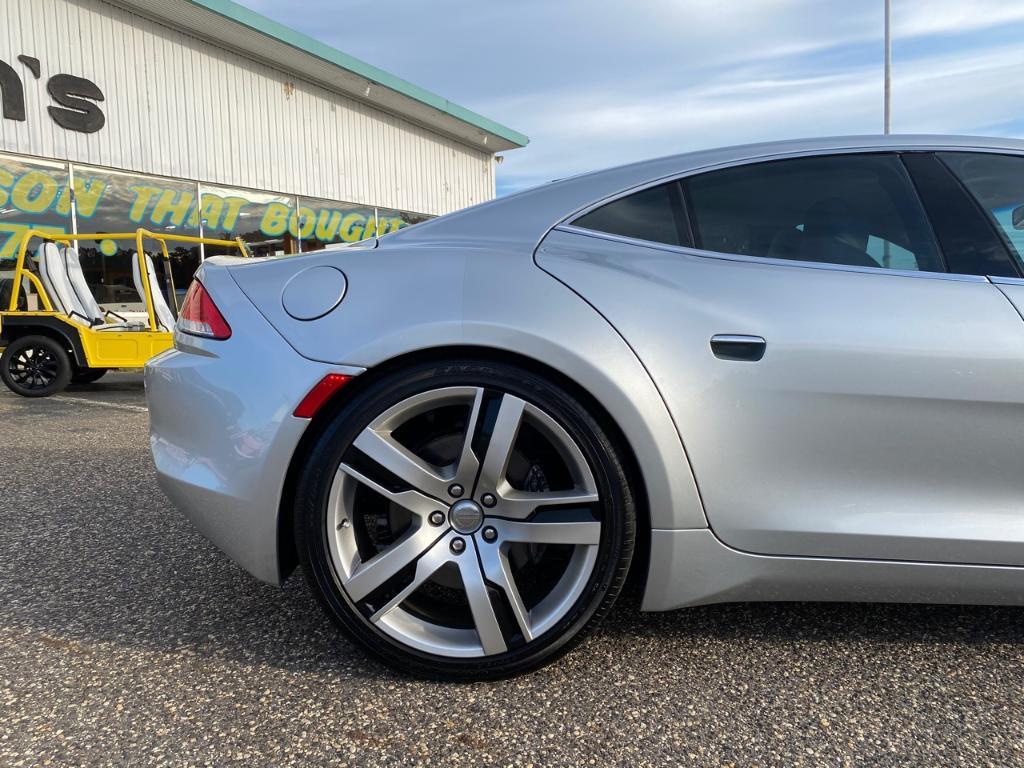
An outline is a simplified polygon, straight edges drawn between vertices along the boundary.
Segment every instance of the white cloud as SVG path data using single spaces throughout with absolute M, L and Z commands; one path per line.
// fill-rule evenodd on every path
M 862 66 L 841 73 L 818 76 L 773 77 L 765 80 L 699 84 L 663 93 L 656 99 L 594 88 L 587 93 L 534 96 L 506 105 L 493 104 L 493 111 L 516 113 L 535 128 L 536 135 L 543 138 L 526 151 L 509 152 L 502 168 L 507 183 L 531 184 L 589 169 L 716 145 L 806 136 L 881 132 L 882 95 L 879 68 Z M 949 54 L 942 52 L 902 64 L 894 88 L 894 126 L 899 132 L 964 133 L 991 132 L 1024 116 L 1024 102 L 1016 85 L 1024 71 L 1024 47 L 1007 45 L 980 52 Z
M 1024 21 L 1024 4 L 1005 0 L 932 0 L 922 1 L 893 0 L 893 34 L 907 37 L 919 37 L 931 35 L 949 35 L 987 29 Z

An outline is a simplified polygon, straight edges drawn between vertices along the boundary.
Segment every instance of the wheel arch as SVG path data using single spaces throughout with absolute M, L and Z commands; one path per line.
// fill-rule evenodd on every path
M 455 359 L 468 359 L 516 364 L 545 377 L 562 387 L 582 403 L 620 449 L 631 488 L 635 496 L 638 532 L 633 560 L 629 573 L 630 591 L 642 592 L 649 566 L 651 521 L 648 485 L 634 448 L 617 422 L 599 400 L 577 381 L 547 364 L 525 354 L 492 347 L 476 345 L 446 345 L 407 352 L 388 359 L 370 368 L 333 396 L 313 418 L 292 455 L 283 486 L 278 513 L 277 537 L 278 563 L 282 582 L 293 571 L 298 562 L 294 538 L 294 501 L 299 474 L 319 436 L 348 400 L 384 376 L 411 365 Z
M 69 353 L 73 363 L 81 367 L 88 367 L 84 349 L 81 339 L 77 331 L 55 317 L 19 317 L 15 315 L 7 315 L 2 322 L 2 340 L 8 344 L 19 338 L 35 335 L 46 336 L 62 344 Z

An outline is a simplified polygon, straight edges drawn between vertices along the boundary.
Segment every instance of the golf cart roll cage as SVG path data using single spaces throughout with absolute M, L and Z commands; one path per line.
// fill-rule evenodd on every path
M 244 257 L 250 255 L 244 242 L 239 238 L 227 240 L 154 232 L 141 228 L 134 232 L 126 233 L 79 233 L 71 234 L 55 233 L 51 230 L 30 229 L 24 232 L 19 247 L 8 306 L 0 309 L 13 313 L 18 312 L 18 303 L 22 288 L 23 280 L 28 280 L 41 300 L 44 312 L 55 312 L 54 305 L 39 276 L 26 266 L 26 258 L 30 241 L 35 238 L 71 247 L 73 241 L 134 240 L 144 296 L 150 329 L 156 331 L 159 327 L 152 292 L 148 263 L 142 242 L 147 239 L 159 242 L 161 258 L 169 264 L 171 258 L 167 246 L 168 242 L 210 245 L 237 248 Z M 175 317 L 179 309 L 173 281 L 173 271 L 168 268 L 167 273 L 170 283 L 170 297 L 174 305 Z

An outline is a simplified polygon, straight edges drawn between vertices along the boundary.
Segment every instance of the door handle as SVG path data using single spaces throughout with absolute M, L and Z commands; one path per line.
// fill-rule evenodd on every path
M 766 350 L 766 340 L 762 337 L 750 335 L 718 334 L 712 337 L 710 343 L 711 349 L 714 355 L 723 360 L 756 362 L 762 359 Z

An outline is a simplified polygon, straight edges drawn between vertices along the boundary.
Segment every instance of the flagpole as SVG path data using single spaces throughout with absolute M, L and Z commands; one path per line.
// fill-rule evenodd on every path
M 891 0 L 884 0 L 884 84 L 884 107 L 883 128 L 884 134 L 889 134 L 891 126 Z

